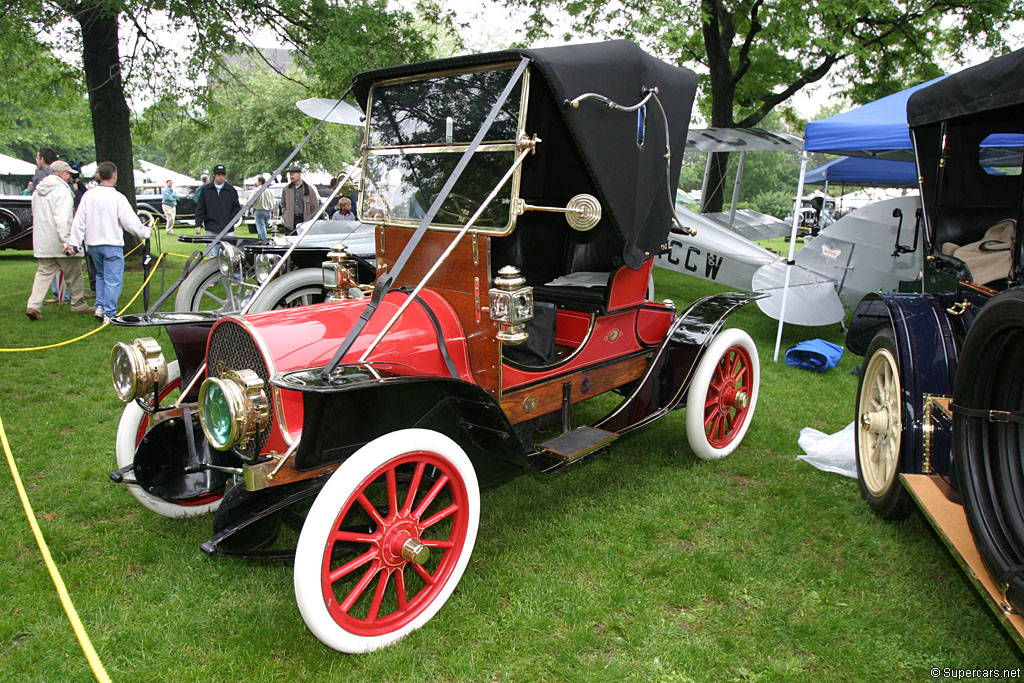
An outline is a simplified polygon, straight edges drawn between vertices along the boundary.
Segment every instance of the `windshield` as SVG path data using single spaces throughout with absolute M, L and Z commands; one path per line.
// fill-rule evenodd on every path
M 367 147 L 363 160 L 363 184 L 361 215 L 367 221 L 415 225 L 425 215 L 510 78 L 515 64 L 482 70 L 438 74 L 377 84 L 371 91 L 366 135 Z M 525 118 L 525 90 L 528 80 L 524 77 L 522 86 L 513 89 L 487 134 L 432 223 L 441 227 L 463 227 L 513 163 L 516 151 L 515 140 Z M 513 223 L 511 208 L 518 185 L 518 170 L 512 181 L 491 203 L 473 227 L 488 232 L 505 232 Z

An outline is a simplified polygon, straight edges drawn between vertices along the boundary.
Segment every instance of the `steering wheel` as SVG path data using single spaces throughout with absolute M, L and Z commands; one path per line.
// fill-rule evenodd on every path
M 464 225 L 481 205 L 479 201 L 460 194 L 450 193 L 442 207 L 451 207 L 438 209 L 438 217 L 448 219 L 452 224 Z M 494 225 L 501 221 L 500 214 L 490 205 L 480 216 L 481 221 Z M 439 196 L 436 192 L 430 199 L 431 205 Z

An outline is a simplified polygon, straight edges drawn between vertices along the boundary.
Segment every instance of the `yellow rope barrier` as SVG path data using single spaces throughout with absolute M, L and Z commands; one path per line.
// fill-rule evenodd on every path
M 104 323 L 97 328 L 75 338 L 61 342 L 42 346 L 23 348 L 0 348 L 0 353 L 26 352 L 44 350 L 65 346 L 76 342 L 95 334 L 110 324 Z M 130 307 L 143 291 L 150 280 L 156 272 L 157 267 L 165 255 L 161 253 L 153 264 L 149 274 L 145 279 L 141 287 L 122 309 L 125 310 Z
M 0 437 L 7 462 L 27 518 L 48 570 L 57 590 L 62 605 L 70 621 L 82 649 L 97 680 L 103 683 L 109 683 L 110 679 L 103 666 L 83 626 L 53 559 L 37 522 L 23 485 L 7 439 L 2 420 L 0 418 Z

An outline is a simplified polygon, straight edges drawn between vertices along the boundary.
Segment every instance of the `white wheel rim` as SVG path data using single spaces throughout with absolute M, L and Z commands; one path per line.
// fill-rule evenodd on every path
M 895 479 L 898 471 L 902 420 L 902 401 L 897 362 L 888 349 L 880 348 L 873 355 L 866 366 L 858 410 L 858 453 L 864 485 L 873 496 L 880 497 L 888 491 Z

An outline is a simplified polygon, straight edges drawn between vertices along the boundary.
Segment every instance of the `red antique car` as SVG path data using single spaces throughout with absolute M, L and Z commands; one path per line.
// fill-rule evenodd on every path
M 757 350 L 745 331 L 721 328 L 730 314 L 759 295 L 726 292 L 681 307 L 649 298 L 650 269 L 674 222 L 672 203 L 696 82 L 693 72 L 663 64 L 625 40 L 598 44 L 474 55 L 365 73 L 356 78 L 354 92 L 366 114 L 360 216 L 376 224 L 376 283 L 359 286 L 354 265 L 339 245 L 324 264 L 324 281 L 333 293 L 328 303 L 213 320 L 187 312 L 123 317 L 121 324 L 165 324 L 178 361 L 168 363 L 153 338 L 117 345 L 112 358 L 114 385 L 127 404 L 118 433 L 116 481 L 123 482 L 144 505 L 163 515 L 180 516 L 215 510 L 214 533 L 202 548 L 213 555 L 293 559 L 296 600 L 306 625 L 324 643 L 343 652 L 364 652 L 386 646 L 427 622 L 451 594 L 468 564 L 478 529 L 481 489 L 524 471 L 556 472 L 678 408 L 686 407 L 687 440 L 698 458 L 722 458 L 740 445 L 754 415 L 760 382 Z M 578 417 L 578 404 L 605 394 L 608 414 L 588 422 Z

